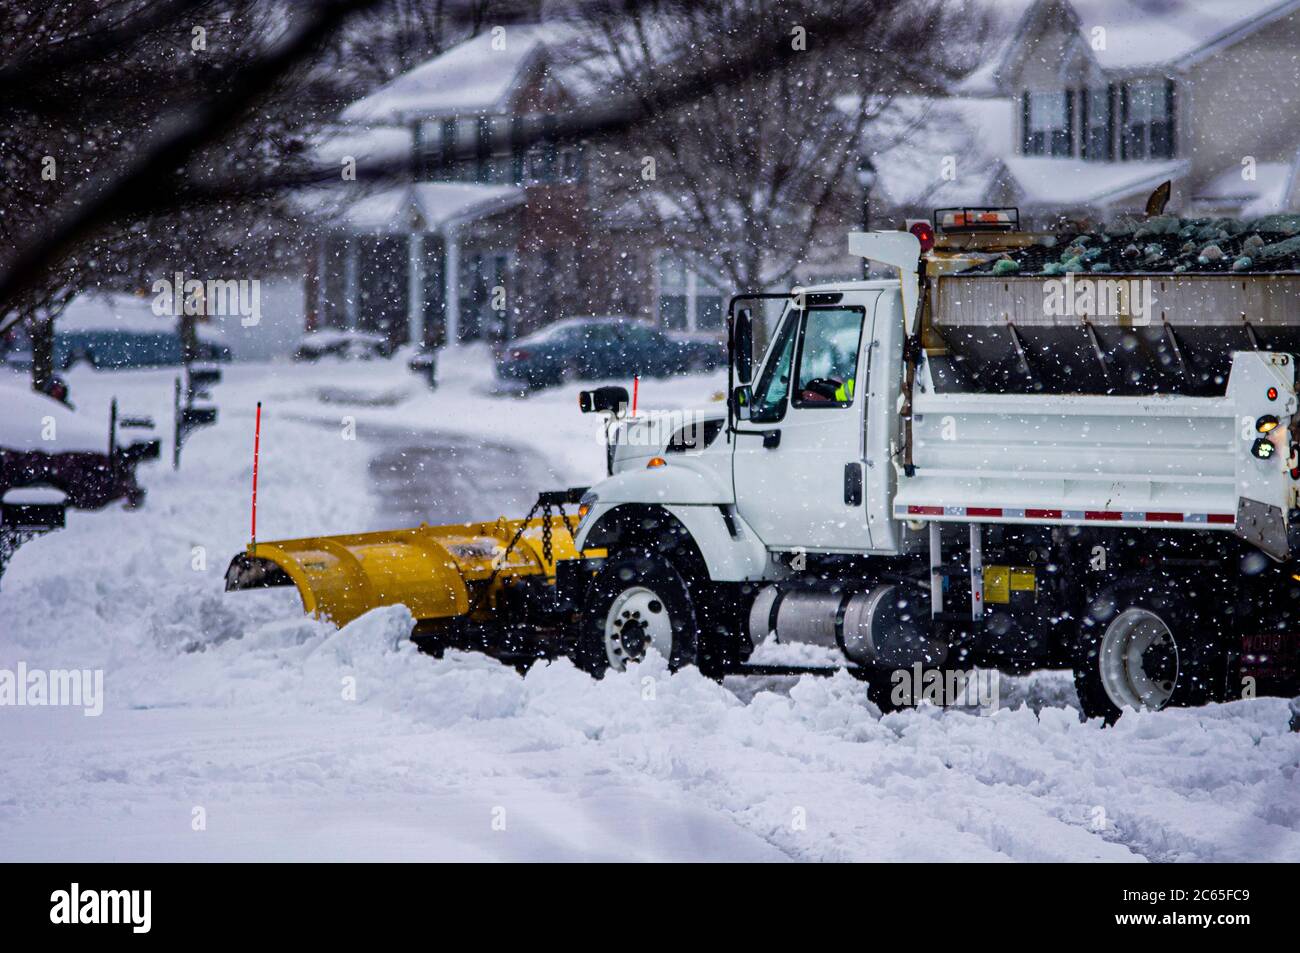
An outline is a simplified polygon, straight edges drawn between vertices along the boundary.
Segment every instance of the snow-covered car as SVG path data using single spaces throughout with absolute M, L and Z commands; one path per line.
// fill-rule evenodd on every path
M 55 367 L 63 371 L 83 363 L 98 369 L 112 369 L 179 365 L 182 361 L 182 344 L 175 317 L 153 314 L 149 299 L 125 293 L 86 292 L 74 299 L 55 321 L 53 357 Z M 30 340 L 21 325 L 13 328 L 4 344 L 4 363 L 15 369 L 28 370 L 33 360 Z M 211 330 L 200 325 L 198 329 L 198 356 L 202 361 L 229 362 L 232 354 Z
M 302 337 L 294 354 L 294 360 L 311 362 L 330 356 L 346 360 L 367 360 L 392 357 L 393 347 L 386 336 L 362 331 L 325 329 L 310 332 Z
M 134 507 L 144 501 L 145 491 L 136 480 L 136 466 L 142 461 L 159 457 L 160 443 L 157 439 L 137 440 L 122 434 L 122 421 L 112 421 L 108 427 L 99 426 L 61 402 L 17 384 L 0 384 L 0 399 L 6 412 L 0 422 L 0 495 L 14 488 L 38 485 L 52 487 L 66 494 L 68 507 L 94 510 L 120 498 Z

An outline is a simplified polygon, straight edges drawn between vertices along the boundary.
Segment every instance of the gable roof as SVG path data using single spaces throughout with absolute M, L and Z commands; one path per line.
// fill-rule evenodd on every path
M 343 121 L 369 123 L 402 123 L 412 118 L 454 115 L 480 115 L 504 112 L 523 78 L 543 54 L 554 28 L 541 25 L 503 27 L 504 49 L 494 48 L 494 33 L 490 31 L 466 41 L 411 70 L 344 109 L 341 115 Z
M 431 182 L 397 186 L 370 194 L 348 205 L 336 221 L 354 233 L 404 233 L 412 231 L 443 231 L 461 221 L 481 218 L 525 202 L 524 190 L 514 186 L 451 182 Z
M 1107 31 L 1105 49 L 1092 51 L 1103 70 L 1128 70 L 1159 66 L 1186 66 L 1188 62 L 1246 37 L 1300 7 L 1296 0 L 1067 0 L 1074 11 L 1084 38 L 1089 38 L 1092 27 L 1101 26 Z
M 990 0 L 995 36 L 990 38 L 993 51 L 987 62 L 973 71 L 957 85 L 957 91 L 972 95 L 992 95 L 1002 91 L 1000 79 L 1022 53 L 1042 19 L 1055 9 L 1061 9 L 1097 64 L 1103 71 L 1120 73 L 1158 68 L 1184 68 L 1247 37 L 1300 9 L 1300 0 Z M 1103 49 L 1093 49 L 1092 32 L 1097 26 L 1106 29 Z M 996 42 L 996 34 L 1006 31 L 1004 40 Z
M 1192 196 L 1195 202 L 1221 209 L 1236 208 L 1235 215 L 1244 218 L 1253 218 L 1285 211 L 1300 171 L 1300 152 L 1287 161 L 1258 163 L 1254 179 L 1243 179 L 1241 165 L 1232 164 L 1202 184 Z
M 1116 162 L 1090 162 L 1085 160 L 1019 155 L 1006 157 L 1003 162 L 1009 174 L 1017 204 L 1026 208 L 1078 208 L 1101 207 L 1135 197 L 1145 197 L 1163 181 L 1183 178 L 1189 166 L 1188 160 L 1163 160 Z

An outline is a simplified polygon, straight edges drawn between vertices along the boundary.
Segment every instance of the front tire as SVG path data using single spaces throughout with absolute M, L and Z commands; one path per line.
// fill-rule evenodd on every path
M 1158 710 L 1167 707 L 1195 706 L 1226 699 L 1228 662 L 1226 612 L 1219 612 L 1195 582 L 1180 581 L 1164 573 L 1152 573 L 1128 582 L 1116 582 L 1104 588 L 1091 603 L 1081 631 L 1074 659 L 1075 686 L 1085 716 L 1101 717 L 1111 725 L 1125 709 Z
M 651 646 L 667 658 L 673 671 L 695 662 L 698 637 L 698 617 L 687 584 L 675 567 L 664 557 L 642 548 L 613 553 L 588 586 L 574 659 L 578 667 L 599 678 L 608 670 L 623 671 L 627 665 L 641 661 Z

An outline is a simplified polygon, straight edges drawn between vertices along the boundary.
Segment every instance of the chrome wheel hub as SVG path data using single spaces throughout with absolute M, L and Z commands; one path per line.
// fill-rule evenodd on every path
M 1169 626 L 1156 613 L 1140 608 L 1132 608 L 1120 613 L 1108 626 L 1100 643 L 1098 665 L 1103 686 L 1112 703 L 1121 708 L 1158 710 L 1168 704 L 1177 682 L 1179 671 L 1178 647 Z
M 628 663 L 643 660 L 648 647 L 652 646 L 666 658 L 670 657 L 672 649 L 672 624 L 664 602 L 654 591 L 644 587 L 632 587 L 621 592 L 614 600 L 607 614 L 604 627 L 606 653 L 611 668 L 622 671 Z

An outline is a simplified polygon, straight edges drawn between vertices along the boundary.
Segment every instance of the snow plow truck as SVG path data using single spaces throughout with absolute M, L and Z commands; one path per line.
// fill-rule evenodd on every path
M 1013 209 L 954 209 L 904 231 L 851 233 L 848 247 L 886 277 L 732 297 L 728 313 L 730 370 L 727 400 L 669 433 L 655 415 L 629 416 L 623 387 L 581 392 L 582 410 L 607 415 L 608 475 L 592 486 L 543 494 L 526 519 L 253 544 L 229 565 L 227 590 L 295 584 L 307 609 L 343 624 L 376 605 L 405 603 L 418 621 L 413 639 L 433 653 L 451 647 L 483 651 L 521 667 L 562 653 L 596 676 L 639 660 L 652 645 L 676 668 L 693 664 L 711 676 L 826 670 L 753 664 L 750 655 L 763 640 L 818 645 L 885 705 L 890 674 L 901 670 L 1072 668 L 1084 714 L 1113 720 L 1125 709 L 1152 709 L 1300 690 L 1300 416 L 1297 412 L 1300 272 L 1275 265 L 1287 234 L 1246 234 L 1233 223 L 1158 216 L 1108 232 L 1050 235 L 1022 231 Z M 755 324 L 772 316 L 767 344 L 756 355 Z

